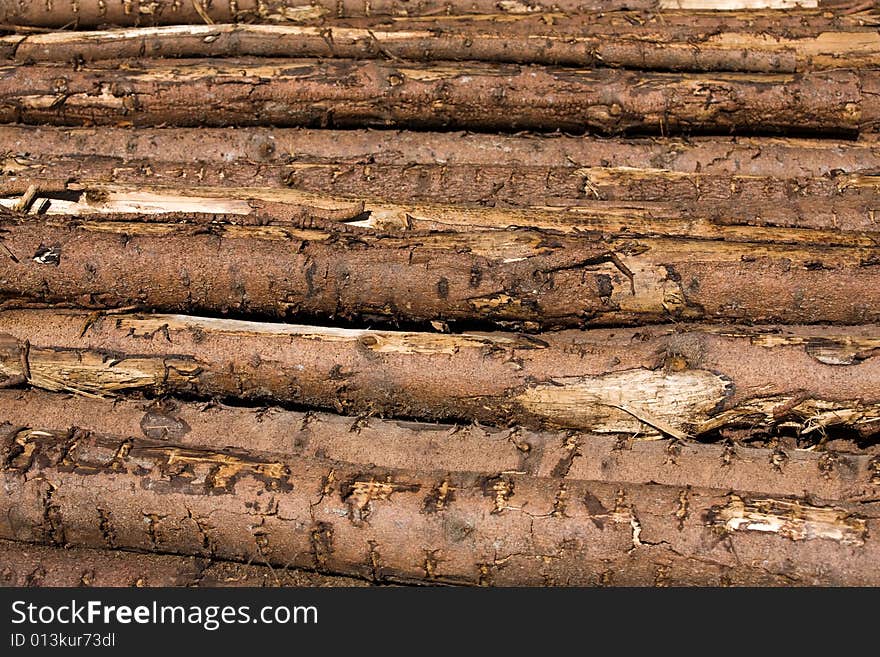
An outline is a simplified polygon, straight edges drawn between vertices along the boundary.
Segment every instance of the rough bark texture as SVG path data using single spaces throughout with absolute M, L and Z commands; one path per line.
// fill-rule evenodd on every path
M 415 231 L 392 233 L 364 229 L 306 228 L 287 225 L 243 226 L 227 223 L 173 223 L 29 217 L 2 221 L 4 256 L 0 258 L 0 291 L 8 307 L 29 303 L 65 303 L 89 307 L 145 307 L 174 312 L 234 312 L 276 317 L 309 316 L 416 321 L 453 320 L 527 323 L 526 328 L 599 325 L 697 319 L 795 323 L 866 323 L 880 320 L 880 268 L 873 235 L 865 232 L 724 226 L 703 222 L 704 240 L 676 236 L 701 227 L 697 221 L 683 222 L 656 231 L 669 237 L 641 237 L 635 225 L 645 214 L 599 217 L 628 229 L 611 237 L 595 230 L 575 236 L 530 229 L 500 231 L 491 229 L 438 233 Z
M 19 311 L 0 314 L 0 369 L 8 385 L 27 383 L 47 390 L 106 396 L 135 391 L 289 402 L 350 413 L 432 419 L 455 418 L 503 425 L 546 426 L 619 433 L 663 434 L 679 438 L 714 434 L 721 429 L 744 428 L 754 432 L 786 428 L 800 435 L 838 430 L 870 437 L 879 431 L 877 379 L 880 374 L 877 327 L 831 328 L 718 328 L 689 326 L 561 332 L 536 337 L 516 334 L 444 334 L 351 330 L 158 315 L 103 316 L 59 311 Z
M 0 584 L 19 586 L 324 586 L 406 583 L 485 585 L 880 585 L 880 234 L 875 215 L 880 162 L 880 21 L 872 4 L 846 0 L 466 0 L 157 0 L 76 0 L 72 2 L 0 1 L 0 165 Z
M 493 0 L 472 0 L 468 2 L 446 2 L 434 0 L 421 0 L 414 2 L 395 0 L 364 1 L 360 0 L 275 1 L 269 2 L 242 0 L 227 2 L 132 2 L 88 0 L 71 5 L 60 4 L 47 7 L 43 3 L 12 0 L 4 0 L 0 8 L 0 15 L 7 24 L 61 27 L 67 25 L 88 26 L 110 24 L 123 25 L 196 24 L 223 22 L 289 22 L 298 23 L 319 21 L 326 17 L 338 17 L 380 15 L 418 15 L 486 13 L 498 13 L 498 3 Z M 657 6 L 656 0 L 594 0 L 592 4 L 585 5 L 578 0 L 562 0 L 567 10 L 604 11 L 627 8 L 646 9 Z M 555 8 L 559 2 L 545 4 L 513 2 L 509 4 L 511 14 Z
M 275 587 L 285 586 L 302 587 L 343 587 L 366 586 L 366 580 L 320 574 L 302 569 L 276 569 L 263 565 L 218 561 L 209 558 L 171 555 L 146 554 L 114 550 L 82 548 L 65 548 L 0 540 L 0 585 L 7 587 Z
M 702 74 L 646 73 L 606 69 L 582 70 L 496 64 L 395 64 L 375 61 L 242 59 L 234 62 L 195 59 L 177 62 L 146 62 L 136 70 L 106 66 L 71 67 L 54 64 L 17 65 L 0 68 L 0 121 L 65 125 L 106 124 L 201 126 L 253 125 L 347 127 L 465 128 L 483 130 L 595 131 L 605 133 L 640 132 L 784 132 L 792 129 L 834 134 L 873 131 L 880 115 L 880 74 L 871 70 L 839 70 L 789 75 Z
M 869 198 L 878 178 L 874 176 L 853 177 L 853 195 L 808 199 L 798 196 L 795 185 L 779 185 L 779 199 L 769 190 L 763 203 L 757 201 L 760 181 L 754 186 L 755 196 L 749 195 L 737 203 L 739 186 L 734 180 L 727 188 L 718 180 L 709 180 L 705 187 L 690 185 L 697 180 L 683 180 L 665 173 L 655 177 L 643 171 L 634 175 L 582 170 L 584 186 L 594 198 L 565 199 L 553 198 L 545 206 L 538 197 L 535 205 L 523 206 L 497 204 L 491 208 L 476 208 L 411 202 L 407 205 L 365 201 L 357 226 L 389 231 L 411 231 L 414 237 L 421 231 L 461 231 L 465 233 L 485 229 L 529 228 L 581 235 L 585 241 L 598 234 L 613 242 L 622 238 L 691 238 L 694 260 L 705 258 L 714 247 L 700 240 L 720 240 L 731 243 L 812 245 L 872 247 L 877 244 L 876 210 Z M 135 190 L 130 187 L 120 189 L 116 196 L 108 199 L 114 205 L 86 204 L 83 213 L 128 209 L 125 198 Z M 180 196 L 168 188 L 166 200 L 157 201 L 157 210 L 173 203 Z M 52 201 L 47 198 L 44 206 L 51 212 L 70 214 L 65 207 L 52 208 Z M 673 256 L 666 263 L 675 268 L 678 256 Z M 615 200 L 600 201 L 602 192 Z M 866 252 L 863 262 L 870 263 L 873 257 Z M 327 203 L 342 203 L 344 199 L 338 198 Z M 3 201 L 10 204 L 18 199 L 8 198 Z M 597 187 L 592 180 L 602 181 Z
M 824 438 L 813 432 L 796 438 L 780 436 L 768 440 L 760 432 L 736 431 L 735 440 L 701 443 L 631 434 L 535 431 L 521 428 L 500 429 L 478 424 L 455 425 L 344 416 L 330 413 L 289 411 L 275 406 L 258 408 L 165 399 L 153 400 L 125 398 L 105 399 L 33 390 L 0 390 L 0 421 L 23 427 L 42 417 L 44 426 L 57 431 L 76 426 L 93 431 L 170 442 L 184 447 L 220 451 L 335 460 L 412 470 L 502 472 L 568 480 L 586 480 L 639 484 L 648 481 L 670 486 L 737 490 L 769 496 L 812 496 L 827 500 L 858 501 L 876 495 L 880 484 L 880 458 L 877 446 Z
M 551 480 L 504 474 L 419 473 L 289 458 L 274 460 L 225 452 L 190 449 L 163 442 L 98 435 L 83 431 L 56 432 L 4 425 L 2 481 L 12 495 L 0 498 L 0 537 L 84 547 L 120 547 L 351 573 L 378 581 L 415 580 L 481 585 L 702 584 L 820 585 L 877 584 L 877 502 L 829 503 L 701 489 Z
M 142 2 L 138 0 L 85 0 L 70 4 L 46 4 L 32 0 L 3 0 L 0 4 L 0 16 L 6 24 L 60 27 L 72 26 L 83 27 L 111 24 L 122 25 L 194 24 L 225 22 L 310 23 L 332 17 L 391 16 L 422 16 L 430 18 L 445 15 L 461 16 L 492 14 L 499 20 L 517 19 L 526 14 L 542 14 L 554 18 L 564 13 L 610 12 L 624 10 L 650 11 L 705 10 L 733 12 L 745 10 L 812 10 L 819 9 L 846 12 L 865 10 L 863 3 L 834 0 L 586 0 L 556 0 L 549 2 L 510 0 L 416 0 L 273 0 L 266 2 L 255 0 L 218 1 L 198 0 L 191 3 L 165 0 Z
M 32 185 L 38 185 L 40 197 L 69 201 L 73 190 L 96 191 L 79 206 L 56 202 L 45 206 L 43 213 L 106 212 L 116 206 L 116 212 L 180 211 L 170 200 L 147 204 L 144 190 L 162 187 L 166 196 L 205 197 L 205 193 L 240 205 L 244 212 L 261 211 L 276 218 L 284 214 L 286 205 L 303 204 L 295 192 L 368 201 L 367 211 L 392 214 L 375 200 L 403 204 L 396 225 L 405 225 L 404 216 L 430 212 L 417 206 L 430 203 L 500 207 L 550 206 L 548 212 L 560 216 L 567 205 L 590 206 L 619 214 L 634 206 L 607 205 L 609 201 L 652 202 L 646 222 L 658 214 L 682 214 L 689 223 L 691 215 L 716 216 L 721 223 L 743 216 L 748 223 L 826 226 L 845 229 L 856 224 L 866 231 L 875 227 L 873 202 L 880 186 L 877 169 L 837 170 L 818 177 L 682 172 L 657 167 L 539 166 L 528 164 L 413 163 L 393 164 L 359 161 L 277 163 L 229 162 L 184 162 L 99 156 L 30 156 L 9 154 L 0 160 L 0 194 L 23 194 Z M 116 201 L 122 193 L 141 196 L 140 206 L 122 206 Z M 212 202 L 201 199 L 186 206 L 194 212 L 212 212 Z M 218 213 L 234 214 L 231 205 L 221 205 Z M 563 218 L 551 222 L 560 226 L 568 220 Z M 268 190 L 293 190 L 286 194 Z M 717 206 L 716 201 L 734 201 Z M 681 207 L 684 202 L 698 205 Z
M 193 25 L 135 28 L 111 31 L 28 33 L 0 37 L 0 58 L 22 62 L 86 62 L 154 57 L 317 57 L 399 59 L 415 61 L 462 60 L 590 67 L 598 66 L 664 70 L 790 73 L 828 68 L 877 66 L 880 61 L 880 41 L 872 20 L 847 16 L 772 14 L 758 12 L 753 14 L 674 13 L 666 14 L 615 13 L 586 16 L 543 15 L 483 15 L 457 18 L 337 20 L 313 26 L 291 25 Z
M 613 139 L 584 136 L 471 134 L 462 132 L 417 132 L 403 131 L 282 129 L 253 127 L 236 129 L 188 128 L 71 128 L 0 125 L 0 142 L 9 156 L 30 158 L 100 156 L 126 159 L 222 165 L 244 160 L 259 164 L 369 164 L 393 166 L 432 165 L 526 166 L 556 168 L 613 168 L 662 169 L 683 173 L 794 178 L 809 178 L 880 169 L 880 146 L 875 135 L 864 134 L 857 140 L 760 138 L 734 137 L 650 138 Z

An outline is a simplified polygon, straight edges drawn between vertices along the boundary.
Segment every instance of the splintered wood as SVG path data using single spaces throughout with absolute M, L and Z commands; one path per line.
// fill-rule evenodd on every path
M 139 2 L 0 0 L 0 481 L 0 584 L 16 586 L 360 586 L 392 583 L 491 586 L 880 585 L 880 228 L 875 212 L 880 184 L 880 16 L 871 4 L 807 0 L 377 1 Z

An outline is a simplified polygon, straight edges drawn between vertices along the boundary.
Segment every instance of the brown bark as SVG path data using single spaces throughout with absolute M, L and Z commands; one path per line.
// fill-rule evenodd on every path
M 118 550 L 79 548 L 64 548 L 0 540 L 0 586 L 11 587 L 239 587 L 291 586 L 295 587 L 366 586 L 365 580 L 320 574 L 311 571 L 298 569 L 274 569 L 269 566 L 218 561 L 200 557 L 135 553 Z
M 393 233 L 353 228 L 301 228 L 289 225 L 243 226 L 226 223 L 153 223 L 62 217 L 8 219 L 1 223 L 5 256 L 0 257 L 0 291 L 8 308 L 30 303 L 64 303 L 93 308 L 136 306 L 176 312 L 229 312 L 278 317 L 305 316 L 416 321 L 518 322 L 527 328 L 598 325 L 696 319 L 794 323 L 863 323 L 880 321 L 880 285 L 875 233 L 718 225 L 693 219 L 664 227 L 663 220 L 649 219 L 647 228 L 636 227 L 650 212 L 622 214 L 598 214 L 599 226 L 582 225 L 592 232 L 568 235 L 538 230 L 473 230 L 439 233 L 416 231 Z M 472 213 L 452 209 L 443 221 L 471 222 Z M 689 230 L 708 239 L 684 239 L 678 236 Z M 599 233 L 608 225 L 626 229 L 611 235 Z
M 585 189 L 595 196 L 606 194 L 615 200 L 551 198 L 546 206 L 539 199 L 528 199 L 538 205 L 525 206 L 479 208 L 431 204 L 423 205 L 410 201 L 410 205 L 366 202 L 354 225 L 389 231 L 452 231 L 468 232 L 489 229 L 529 228 L 562 233 L 607 235 L 609 239 L 665 237 L 692 239 L 694 251 L 712 248 L 699 240 L 720 240 L 739 243 L 856 246 L 876 245 L 876 212 L 869 198 L 879 179 L 875 176 L 851 176 L 853 195 L 849 197 L 804 198 L 797 196 L 796 185 L 780 185 L 778 203 L 767 205 L 775 196 L 770 192 L 762 203 L 754 185 L 756 193 L 740 199 L 733 180 L 726 196 L 719 179 L 709 180 L 705 187 L 689 185 L 694 181 L 664 174 L 660 176 L 624 175 L 622 180 L 613 174 L 593 170 L 583 172 Z M 173 203 L 177 195 L 168 190 L 167 202 Z M 66 213 L 64 207 L 54 210 L 48 204 L 49 212 Z M 597 187 L 590 181 L 600 179 L 606 182 Z M 119 192 L 120 201 L 131 191 Z M 327 202 L 343 203 L 342 198 Z M 694 254 L 696 260 L 706 256 Z M 671 190 L 664 196 L 662 189 Z
M 255 210 L 265 210 L 265 198 L 257 200 L 255 192 L 269 188 L 298 190 L 313 194 L 389 200 L 407 203 L 506 203 L 513 204 L 585 198 L 583 172 L 572 167 L 457 165 L 451 166 L 431 164 L 392 165 L 365 163 L 253 164 L 245 162 L 225 163 L 191 163 L 97 157 L 57 157 L 42 159 L 11 155 L 0 163 L 5 176 L 0 177 L 0 194 L 23 194 L 31 184 L 37 184 L 42 195 L 60 194 L 69 200 L 71 188 L 97 191 L 106 208 L 108 184 L 137 192 L 137 187 L 174 186 L 190 196 L 197 196 L 203 188 L 215 188 L 209 193 L 232 200 L 247 200 Z M 296 204 L 297 199 L 292 195 L 274 195 L 282 202 Z M 851 188 L 848 198 L 868 193 L 864 188 Z M 273 219 L 279 214 L 279 208 L 273 208 Z M 263 200 L 262 206 L 252 202 Z M 769 181 L 765 188 L 775 185 Z
M 846 440 L 825 440 L 815 432 L 797 438 L 781 436 L 768 440 L 758 432 L 740 431 L 737 439 L 706 443 L 634 435 L 531 430 L 519 427 L 504 430 L 481 424 L 451 425 L 286 410 L 278 407 L 258 408 L 173 400 L 103 399 L 31 389 L 0 391 L 0 420 L 15 426 L 26 426 L 41 417 L 46 428 L 65 431 L 73 426 L 89 430 L 169 442 L 190 448 L 311 458 L 375 465 L 382 468 L 452 472 L 502 472 L 566 480 L 585 480 L 639 484 L 648 481 L 669 486 L 738 490 L 758 495 L 783 496 L 814 496 L 825 500 L 856 501 L 876 496 L 880 482 L 880 456 L 876 445 L 865 446 Z
M 526 14 L 540 13 L 555 19 L 565 13 L 589 13 L 628 10 L 673 12 L 677 10 L 724 10 L 731 13 L 745 9 L 756 10 L 778 9 L 801 10 L 808 16 L 817 8 L 851 14 L 853 9 L 864 11 L 859 2 L 834 0 L 766 0 L 758 2 L 745 0 L 583 0 L 526 1 L 466 0 L 369 0 L 272 0 L 268 2 L 241 0 L 234 2 L 209 2 L 205 0 L 190 3 L 165 0 L 142 2 L 136 0 L 132 2 L 85 0 L 72 4 L 49 5 L 31 0 L 1 0 L 0 5 L 0 20 L 6 24 L 56 27 L 69 26 L 84 27 L 109 24 L 126 25 L 194 24 L 226 22 L 314 23 L 330 17 L 395 16 L 421 16 L 429 18 L 445 15 L 461 16 L 495 14 L 497 20 L 517 19 Z
M 235 129 L 190 128 L 71 128 L 0 125 L 0 139 L 8 156 L 42 158 L 96 156 L 155 162 L 179 162 L 222 165 L 247 161 L 257 164 L 371 164 L 387 166 L 437 165 L 528 166 L 554 168 L 609 168 L 666 169 L 674 172 L 711 175 L 761 176 L 787 179 L 808 178 L 880 169 L 880 149 L 875 135 L 865 134 L 857 140 L 758 138 L 736 137 L 646 138 L 615 139 L 584 136 L 493 135 L 446 132 L 429 133 L 402 131 L 281 129 L 256 127 Z
M 0 58 L 23 62 L 115 61 L 144 57 L 286 57 L 393 58 L 417 61 L 462 60 L 590 67 L 599 66 L 662 70 L 785 73 L 844 67 L 856 68 L 877 66 L 880 61 L 880 38 L 862 17 L 833 17 L 810 13 L 797 15 L 764 13 L 734 14 L 703 13 L 667 14 L 612 13 L 588 16 L 540 15 L 485 15 L 457 18 L 336 20 L 312 26 L 292 25 L 189 25 L 88 32 L 29 33 L 0 37 Z
M 0 15 L 5 23 L 17 25 L 60 26 L 72 25 L 82 27 L 108 24 L 125 25 L 189 24 L 235 22 L 315 22 L 327 17 L 338 17 L 380 15 L 419 15 L 484 13 L 499 13 L 499 4 L 493 0 L 470 0 L 466 2 L 429 0 L 410 2 L 403 0 L 373 0 L 367 3 L 360 0 L 318 0 L 312 1 L 274 0 L 270 2 L 258 2 L 254 0 L 240 0 L 236 2 L 171 2 L 164 0 L 142 3 L 137 0 L 128 4 L 115 1 L 100 3 L 95 0 L 88 0 L 71 5 L 55 5 L 48 9 L 44 4 L 30 1 L 4 0 L 0 6 Z M 563 0 L 551 3 L 512 3 L 510 13 L 514 15 L 521 12 L 560 8 L 589 11 L 611 11 L 625 8 L 642 9 L 656 6 L 656 0 L 593 0 L 588 4 L 575 0 Z
M 253 125 L 347 127 L 465 128 L 483 130 L 594 131 L 604 133 L 643 132 L 784 132 L 792 129 L 837 134 L 873 131 L 880 115 L 880 74 L 870 70 L 840 70 L 790 75 L 642 73 L 611 69 L 577 70 L 514 65 L 419 63 L 400 65 L 374 61 L 330 60 L 198 60 L 148 62 L 136 70 L 94 64 L 80 68 L 51 64 L 17 65 L 0 69 L 0 120 L 20 123 L 209 126 Z
M 876 502 L 829 504 L 816 500 L 759 497 L 704 489 L 547 480 L 505 474 L 419 473 L 289 458 L 276 460 L 225 452 L 189 449 L 163 442 L 105 436 L 74 430 L 62 433 L 4 425 L 2 480 L 9 494 L 0 499 L 0 537 L 75 546 L 118 547 L 313 568 L 368 577 L 377 581 L 414 580 L 482 585 L 699 584 L 759 584 L 866 585 L 880 582 L 876 550 Z
M 734 216 L 754 225 L 757 219 L 767 225 L 810 225 L 846 229 L 856 224 L 869 231 L 874 227 L 874 202 L 880 183 L 876 169 L 842 171 L 811 177 L 679 172 L 657 167 L 539 166 L 528 164 L 468 164 L 344 162 L 257 163 L 247 162 L 185 162 L 94 156 L 9 156 L 0 161 L 0 194 L 19 195 L 36 183 L 42 196 L 59 195 L 69 201 L 73 190 L 94 190 L 101 203 L 87 197 L 83 199 L 106 212 L 109 193 L 125 190 L 138 193 L 138 186 L 169 188 L 168 194 L 198 196 L 201 191 L 232 201 L 243 201 L 242 210 L 271 213 L 274 219 L 284 215 L 286 205 L 303 204 L 296 194 L 267 193 L 266 189 L 289 189 L 316 195 L 329 195 L 367 201 L 376 212 L 393 212 L 368 201 L 390 201 L 409 206 L 433 203 L 500 207 L 588 205 L 621 214 L 620 207 L 595 205 L 597 201 L 628 201 L 651 202 L 649 218 L 665 214 L 717 216 L 717 223 L 731 223 Z M 412 207 L 400 209 L 398 226 L 403 224 L 404 215 L 419 213 Z M 210 211 L 210 203 L 201 202 L 192 209 L 204 212 Z M 679 208 L 679 203 L 699 202 L 695 207 Z M 722 206 L 709 202 L 734 201 Z M 77 211 L 88 213 L 88 203 Z M 168 204 L 164 211 L 172 211 L 176 206 Z M 525 225 L 541 225 L 529 220 Z M 768 205 L 767 201 L 786 201 Z
M 591 430 L 604 433 L 663 434 L 682 439 L 691 436 L 714 436 L 720 429 L 743 428 L 756 432 L 786 431 L 801 436 L 831 432 L 869 436 L 877 433 L 880 396 L 874 384 L 880 374 L 877 326 L 833 327 L 747 328 L 680 326 L 557 332 L 537 337 L 507 333 L 453 335 L 325 328 L 160 315 L 93 315 L 55 310 L 6 312 L 0 315 L 0 331 L 5 335 L 0 350 L 0 370 L 8 385 L 26 383 L 49 390 L 108 396 L 135 391 L 288 402 L 353 414 L 397 416 L 407 418 L 474 420 L 492 424 Z

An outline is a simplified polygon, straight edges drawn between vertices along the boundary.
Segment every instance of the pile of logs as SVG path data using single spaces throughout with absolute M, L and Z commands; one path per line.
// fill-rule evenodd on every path
M 75 0 L 71 3 L 1 0 L 0 25 L 0 583 L 9 585 L 198 586 L 421 584 L 515 585 L 878 585 L 880 574 L 880 159 L 880 18 L 870 3 L 817 0 L 268 0 Z

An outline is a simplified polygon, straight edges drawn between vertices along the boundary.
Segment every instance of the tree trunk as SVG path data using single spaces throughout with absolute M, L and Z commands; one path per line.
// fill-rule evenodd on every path
M 117 550 L 81 548 L 64 548 L 0 540 L 0 585 L 7 587 L 257 587 L 292 586 L 296 587 L 365 586 L 365 580 L 319 574 L 311 571 L 296 569 L 275 569 L 268 566 L 219 561 L 198 557 L 136 553 Z
M 880 180 L 876 169 L 840 170 L 812 177 L 680 172 L 658 167 L 546 166 L 527 164 L 414 163 L 402 164 L 335 161 L 280 164 L 245 162 L 185 162 L 96 156 L 60 156 L 40 157 L 7 155 L 0 163 L 0 194 L 19 195 L 36 183 L 42 196 L 70 200 L 72 191 L 95 192 L 77 211 L 88 214 L 90 207 L 125 212 L 125 206 L 108 204 L 110 195 L 150 193 L 194 197 L 206 194 L 244 203 L 243 210 L 283 217 L 286 205 L 304 205 L 296 192 L 366 201 L 376 213 L 394 212 L 369 201 L 390 201 L 401 205 L 396 226 L 402 226 L 405 216 L 432 212 L 417 205 L 445 204 L 527 208 L 533 212 L 550 205 L 550 215 L 560 216 L 559 208 L 572 205 L 609 209 L 617 215 L 638 207 L 630 203 L 615 207 L 608 201 L 651 202 L 650 213 L 641 225 L 660 213 L 692 216 L 696 213 L 727 223 L 739 216 L 749 224 L 823 226 L 845 229 L 855 225 L 867 231 L 876 226 L 873 216 Z M 142 212 L 171 212 L 178 208 L 169 201 L 164 205 L 141 202 Z M 194 211 L 209 212 L 212 204 L 204 199 L 189 207 Z M 577 219 L 558 218 L 543 225 L 576 224 Z M 57 202 L 46 209 L 51 214 L 68 206 Z M 474 220 L 466 219 L 472 225 L 493 225 Z M 294 190 L 289 193 L 270 192 L 266 189 Z M 528 220 L 523 225 L 542 225 Z M 719 201 L 733 202 L 725 205 L 714 205 Z M 683 209 L 679 204 L 696 204 Z M 226 207 L 219 213 L 233 213 Z
M 553 19 L 567 13 L 614 12 L 624 10 L 667 12 L 679 10 L 699 11 L 704 10 L 733 12 L 745 10 L 764 10 L 768 9 L 841 11 L 845 13 L 852 7 L 859 9 L 859 2 L 832 0 L 566 0 L 541 1 L 451 0 L 272 0 L 268 2 L 249 0 L 222 2 L 195 1 L 191 3 L 160 0 L 123 2 L 119 1 L 83 0 L 74 4 L 47 5 L 33 0 L 1 0 L 0 5 L 0 19 L 7 24 L 58 27 L 74 26 L 191 24 L 234 22 L 297 23 L 320 22 L 326 18 L 338 18 L 372 16 L 411 16 L 433 18 L 444 15 L 493 15 L 494 20 L 505 21 L 519 18 L 526 14 L 542 13 Z
M 132 391 L 285 402 L 366 415 L 392 415 L 406 418 L 474 420 L 503 426 L 556 427 L 614 433 L 665 434 L 682 440 L 688 436 L 714 436 L 720 429 L 745 428 L 757 433 L 788 429 L 798 435 L 831 431 L 872 436 L 879 430 L 880 393 L 874 384 L 880 374 L 877 327 L 830 328 L 826 327 L 754 328 L 681 326 L 548 333 L 539 337 L 513 334 L 434 334 L 326 328 L 161 315 L 97 315 L 57 311 L 10 311 L 0 315 L 0 332 L 6 335 L 0 347 L 0 372 L 7 377 L 6 385 L 26 382 L 43 389 L 107 396 Z
M 94 308 L 137 306 L 172 312 L 232 312 L 283 318 L 292 316 L 372 320 L 513 322 L 528 329 L 697 319 L 795 323 L 863 323 L 880 321 L 880 271 L 873 233 L 718 225 L 691 220 L 658 229 L 670 237 L 640 237 L 639 229 L 630 230 L 648 213 L 600 217 L 603 223 L 628 229 L 612 236 L 594 232 L 568 235 L 538 230 L 470 230 L 440 233 L 417 231 L 386 233 L 363 229 L 280 225 L 250 226 L 227 223 L 170 223 L 29 217 L 2 221 L 4 256 L 0 258 L 0 290 L 7 308 L 29 303 L 68 304 Z M 681 231 L 712 239 L 682 239 Z
M 595 131 L 609 134 L 629 132 L 783 132 L 793 130 L 830 134 L 853 134 L 873 131 L 880 115 L 880 74 L 872 70 L 839 70 L 791 75 L 698 74 L 646 73 L 610 69 L 580 70 L 494 64 L 393 64 L 374 61 L 330 60 L 198 60 L 149 62 L 135 71 L 108 66 L 71 67 L 54 64 L 16 65 L 0 69 L 0 121 L 57 124 L 216 126 L 251 125 L 353 127 L 463 128 L 481 130 Z
M 382 166 L 438 165 L 527 166 L 554 168 L 613 168 L 659 169 L 692 174 L 773 177 L 783 179 L 807 179 L 880 169 L 880 152 L 876 135 L 864 134 L 857 140 L 758 138 L 738 137 L 642 138 L 618 139 L 583 136 L 491 135 L 450 132 L 285 129 L 250 127 L 233 130 L 205 128 L 71 128 L 0 125 L 0 140 L 9 156 L 4 165 L 14 174 L 17 165 L 9 157 L 40 158 L 100 156 L 155 162 L 180 162 L 220 166 L 233 164 L 371 164 Z
M 262 454 L 275 458 L 300 457 L 373 464 L 382 468 L 452 472 L 503 472 L 564 480 L 585 480 L 639 484 L 650 481 L 667 486 L 746 491 L 753 495 L 798 496 L 808 493 L 820 499 L 855 502 L 876 495 L 880 480 L 880 454 L 876 446 L 849 440 L 833 440 L 817 431 L 797 437 L 778 436 L 770 439 L 748 429 L 734 434 L 736 439 L 705 443 L 652 438 L 643 434 L 608 434 L 556 431 L 540 432 L 522 428 L 500 429 L 481 424 L 451 425 L 285 410 L 276 406 L 259 408 L 169 400 L 105 399 L 32 390 L 0 390 L 0 422 L 26 427 L 39 417 L 51 430 L 66 430 L 73 426 L 120 435 L 166 441 L 189 448 Z
M 878 583 L 876 502 L 837 504 L 700 489 L 539 479 L 505 474 L 421 473 L 297 459 L 268 460 L 241 454 L 190 449 L 163 442 L 105 436 L 81 431 L 57 432 L 5 426 L 2 481 L 9 494 L 0 499 L 0 537 L 81 547 L 119 547 L 348 573 L 381 581 L 421 581 L 492 585 L 691 584 L 806 585 L 869 585 Z
M 774 199 L 773 183 L 768 183 L 764 204 L 756 201 L 761 182 L 753 180 L 756 194 L 738 202 L 740 188 L 734 179 L 726 189 L 717 177 L 652 175 L 648 172 L 625 172 L 622 177 L 606 171 L 580 170 L 585 190 L 601 198 L 569 200 L 565 198 L 531 199 L 532 206 L 465 207 L 400 201 L 401 205 L 364 201 L 363 212 L 352 225 L 393 232 L 410 231 L 416 240 L 419 231 L 458 231 L 466 233 L 489 229 L 525 228 L 580 235 L 585 240 L 598 233 L 613 242 L 627 236 L 632 239 L 644 238 L 644 246 L 654 238 L 691 238 L 695 260 L 705 258 L 706 239 L 728 242 L 721 250 L 738 243 L 814 246 L 874 246 L 877 242 L 876 209 L 870 198 L 880 179 L 877 175 L 850 176 L 852 194 L 809 198 L 797 197 L 797 183 L 777 186 L 780 198 Z M 107 205 L 107 211 L 126 208 L 125 201 L 138 187 L 118 186 L 119 205 Z M 180 195 L 167 188 L 165 200 L 157 200 L 157 208 L 170 207 Z M 47 197 L 49 213 L 70 214 L 63 206 L 54 211 Z M 96 184 L 85 187 L 114 190 L 117 186 Z M 83 206 L 83 215 L 97 210 L 94 206 Z M 677 255 L 666 261 L 674 268 Z M 866 265 L 873 260 L 869 255 L 861 261 Z M 596 187 L 591 180 L 608 181 Z M 342 197 L 325 203 L 342 203 Z M 603 192 L 614 200 L 602 200 Z M 11 203 L 18 199 L 8 198 L 4 202 Z
M 315 26 L 289 25 L 189 25 L 88 32 L 29 33 L 0 37 L 0 58 L 21 62 L 117 61 L 145 57 L 332 57 L 424 61 L 461 60 L 585 67 L 605 67 L 684 71 L 734 71 L 760 73 L 791 73 L 823 69 L 876 67 L 880 62 L 880 37 L 862 18 L 846 16 L 830 18 L 822 15 L 674 13 L 666 14 L 612 13 L 588 16 L 534 15 L 501 16 L 492 14 L 462 18 L 336 20 Z
M 557 0 L 551 3 L 512 3 L 508 11 L 493 0 L 475 0 L 447 2 L 443 0 L 419 0 L 415 3 L 403 0 L 275 0 L 264 2 L 253 0 L 239 0 L 235 2 L 209 2 L 202 0 L 191 3 L 162 0 L 142 3 L 138 0 L 128 3 L 113 1 L 85 0 L 72 5 L 55 5 L 48 8 L 42 3 L 30 1 L 3 0 L 0 10 L 4 22 L 9 24 L 60 27 L 70 25 L 85 27 L 109 24 L 124 25 L 194 24 L 235 22 L 300 23 L 319 22 L 326 17 L 336 17 L 402 15 L 420 16 L 500 13 L 515 15 L 525 12 L 551 9 L 593 11 L 612 11 L 622 9 L 646 9 L 658 6 L 658 0 L 592 0 L 586 4 L 578 0 Z

